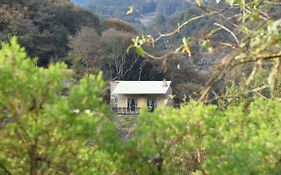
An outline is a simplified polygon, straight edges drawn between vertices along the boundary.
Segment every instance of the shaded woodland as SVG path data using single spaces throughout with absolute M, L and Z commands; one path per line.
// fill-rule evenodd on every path
M 148 58 L 144 58 L 133 51 L 127 52 L 128 47 L 135 36 L 150 33 L 154 38 L 160 33 L 172 32 L 177 25 L 201 14 L 204 10 L 191 3 L 167 0 L 163 1 L 136 1 L 132 4 L 126 1 L 103 1 L 89 0 L 87 8 L 80 7 L 67 0 L 49 0 L 42 2 L 38 0 L 27 0 L 23 1 L 9 0 L 3 0 L 0 9 L 1 16 L 0 23 L 0 37 L 2 42 L 6 42 L 13 36 L 17 36 L 20 43 L 24 46 L 31 57 L 36 57 L 38 66 L 47 67 L 50 63 L 63 61 L 76 72 L 75 78 L 79 78 L 86 74 L 103 71 L 105 80 L 161 80 L 165 78 L 173 81 L 173 86 L 177 101 L 186 98 L 194 98 L 199 96 L 201 91 L 229 51 L 231 49 L 220 44 L 234 41 L 232 37 L 226 30 L 213 30 L 216 18 L 208 16 L 191 23 L 172 36 L 160 39 L 154 49 L 146 45 L 146 50 L 154 55 L 159 56 L 174 52 L 181 43 L 183 37 L 188 36 L 190 42 L 191 57 L 181 54 L 170 54 L 164 59 L 159 60 Z M 136 24 L 133 20 L 139 20 L 153 13 L 155 17 L 150 24 L 146 25 L 144 30 L 142 23 Z M 213 9 L 217 8 L 222 9 L 228 5 L 222 2 L 218 4 L 213 1 L 209 1 L 205 8 Z M 269 9 L 270 15 L 275 18 L 279 18 L 281 13 L 277 6 Z M 133 5 L 140 12 L 130 15 L 125 15 L 129 5 Z M 220 91 L 221 83 L 214 87 L 215 92 Z M 236 11 L 225 11 L 226 15 L 233 15 Z M 226 26 L 231 28 L 231 22 Z
M 82 26 L 86 26 L 93 27 L 98 30 L 100 29 L 100 21 L 98 17 L 91 12 L 74 5 L 69 0 L 58 0 L 54 1 L 48 0 L 45 1 L 35 0 L 20 1 L 16 0 L 1 1 L 0 11 L 1 15 L 0 34 L 1 41 L 9 41 L 12 36 L 17 36 L 21 44 L 26 47 L 28 53 L 34 57 L 38 57 L 38 65 L 43 66 L 47 66 L 52 61 L 58 61 L 67 56 L 69 49 L 68 44 L 68 36 L 74 34 L 79 31 Z

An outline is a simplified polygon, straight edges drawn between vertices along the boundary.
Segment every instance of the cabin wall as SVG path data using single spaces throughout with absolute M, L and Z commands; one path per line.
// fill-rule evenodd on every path
M 117 107 L 120 108 L 127 108 L 127 102 L 128 96 L 124 95 L 118 95 L 117 99 L 118 97 L 118 103 Z
M 125 94 L 111 94 L 111 98 L 110 98 L 112 109 L 115 112 L 120 113 L 123 115 L 125 115 L 131 112 L 131 108 L 127 109 L 128 107 L 128 99 L 135 99 L 136 106 L 134 107 L 137 108 L 147 108 L 148 106 L 147 107 L 148 100 L 154 99 L 156 101 L 155 105 L 158 107 L 170 106 L 173 104 L 172 95 L 172 89 L 169 85 L 169 87 L 166 94 L 140 94 L 133 95 Z M 111 82 L 110 84 L 111 90 L 115 89 L 118 83 L 114 82 Z M 138 114 L 138 109 L 135 110 L 137 111 L 136 113 Z
M 122 108 L 127 108 L 127 99 L 130 98 L 134 98 L 136 99 L 137 107 L 140 108 L 146 108 L 147 106 L 147 100 L 150 99 L 156 99 L 156 105 L 159 106 L 163 106 L 167 105 L 167 103 L 168 99 L 166 94 L 162 95 L 116 95 L 117 100 L 118 104 L 117 105 L 113 103 L 112 104 L 113 107 Z M 114 100 L 111 101 L 114 102 Z
M 143 108 L 147 107 L 147 97 L 145 96 L 140 96 L 142 95 L 138 96 L 138 107 Z

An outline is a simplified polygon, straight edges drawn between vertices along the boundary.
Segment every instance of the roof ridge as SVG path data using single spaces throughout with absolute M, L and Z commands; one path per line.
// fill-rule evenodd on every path
M 167 81 L 167 86 L 163 86 L 163 81 L 114 81 L 116 82 L 116 86 L 115 87 L 112 91 L 112 94 L 166 94 L 171 85 L 171 81 Z

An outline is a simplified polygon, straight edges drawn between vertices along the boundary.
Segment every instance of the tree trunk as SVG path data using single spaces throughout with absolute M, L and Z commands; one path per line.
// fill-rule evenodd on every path
M 30 175 L 36 175 L 37 173 L 38 164 L 37 160 L 36 149 L 36 145 L 32 145 L 29 150 L 28 153 L 29 151 L 30 171 Z

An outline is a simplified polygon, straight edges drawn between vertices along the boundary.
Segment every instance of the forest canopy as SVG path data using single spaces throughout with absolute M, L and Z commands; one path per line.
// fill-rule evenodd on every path
M 68 41 L 68 36 L 76 33 L 83 26 L 95 27 L 96 31 L 100 29 L 100 21 L 98 17 L 91 12 L 77 6 L 75 6 L 68 0 L 43 0 L 45 1 L 37 0 L 29 0 L 25 1 L 11 0 L 1 2 L 0 11 L 1 16 L 0 23 L 0 40 L 7 42 L 14 35 L 18 37 L 20 43 L 26 47 L 28 53 L 32 56 L 38 57 L 38 64 L 41 66 L 47 66 L 51 60 L 57 61 L 66 57 L 69 50 L 67 45 Z

